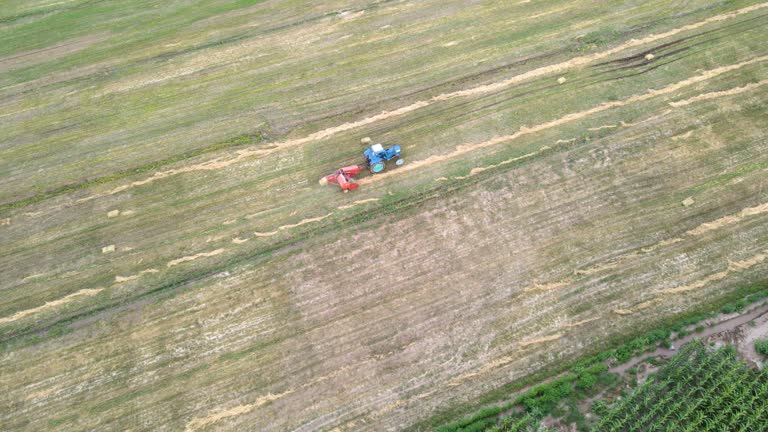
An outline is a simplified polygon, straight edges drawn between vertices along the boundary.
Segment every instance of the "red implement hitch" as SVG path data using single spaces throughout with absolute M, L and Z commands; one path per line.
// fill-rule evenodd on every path
M 361 171 L 361 167 L 354 165 L 341 168 L 334 173 L 321 179 L 321 183 L 322 181 L 338 184 L 341 189 L 345 192 L 356 189 L 360 186 L 353 177 Z

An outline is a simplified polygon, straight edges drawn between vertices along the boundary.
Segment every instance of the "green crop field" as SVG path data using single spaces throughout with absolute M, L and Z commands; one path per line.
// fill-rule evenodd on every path
M 762 431 L 768 423 L 768 405 L 765 401 L 768 396 L 768 368 L 759 373 L 749 369 L 735 357 L 735 351 L 724 348 L 710 352 L 701 342 L 689 344 L 653 378 L 620 401 L 602 418 L 595 430 L 604 431 Z
M 768 3 L 755 0 L 618 1 L 296 0 L 6 0 L 0 3 L 0 389 L 0 429 L 13 431 L 148 430 L 428 430 L 460 421 L 485 404 L 513 397 L 510 392 L 567 370 L 575 363 L 682 316 L 749 295 L 768 279 Z M 363 163 L 364 139 L 401 146 L 405 164 L 357 176 L 361 188 L 346 194 L 317 180 L 343 166 Z

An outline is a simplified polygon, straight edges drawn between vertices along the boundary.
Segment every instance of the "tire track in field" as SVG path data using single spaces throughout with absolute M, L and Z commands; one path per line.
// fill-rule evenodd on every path
M 359 200 L 347 205 L 344 205 L 337 207 L 339 210 L 343 210 L 355 207 L 355 206 L 360 205 L 367 203 L 379 201 L 379 198 L 371 198 L 369 199 Z
M 273 396 L 283 397 L 281 396 L 285 395 L 285 392 L 284 394 L 274 395 Z M 236 414 L 231 414 L 234 415 L 240 415 L 238 414 L 234 413 Z M 225 417 L 221 417 L 219 418 L 223 418 Z M 212 421 L 217 421 L 215 420 L 214 420 Z M 713 229 L 714 229 L 714 228 L 713 227 Z M 77 293 L 76 292 L 76 294 L 77 294 Z M 74 294 L 73 293 L 73 295 L 74 295 Z M 68 297 L 69 297 L 69 296 L 68 295 Z M 62 298 L 62 300 L 63 300 L 63 299 Z M 47 303 L 46 304 L 47 306 Z M 207 424 L 207 423 L 206 422 L 206 424 Z
M 122 277 L 124 276 L 116 276 L 115 279 L 115 283 L 122 283 L 130 281 L 137 279 L 145 274 L 153 273 L 157 273 L 160 271 L 159 270 L 152 268 L 144 270 L 143 270 L 136 274 L 128 276 Z
M 571 328 L 576 327 L 592 322 L 596 321 L 602 318 L 598 317 L 592 317 L 594 318 L 590 318 L 575 322 L 571 323 L 565 325 L 565 328 Z
M 305 219 L 293 224 L 282 225 L 273 231 L 267 232 L 254 232 L 254 237 L 268 237 L 276 235 L 280 232 L 308 224 L 321 221 L 333 215 L 334 211 L 323 216 Z M 198 258 L 214 256 L 222 253 L 227 249 L 218 249 L 211 252 L 203 253 L 198 254 L 175 259 L 167 263 L 167 267 L 172 267 L 181 263 L 198 259 Z M 115 281 L 117 284 L 128 282 L 137 279 L 146 274 L 155 273 L 160 272 L 157 269 L 151 268 L 130 276 L 116 276 Z M 369 199 L 358 200 L 349 204 L 336 207 L 340 210 L 344 210 L 352 208 L 356 206 L 373 202 L 379 201 L 379 198 L 371 198 Z M 231 242 L 238 245 L 248 242 L 251 239 L 236 237 L 231 239 Z M 265 213 L 263 211 L 256 214 Z M 225 237 L 215 239 L 220 240 Z
M 521 160 L 527 159 L 538 155 L 548 150 L 551 150 L 553 147 L 545 145 L 538 150 L 505 160 L 496 164 L 472 168 L 468 174 L 463 176 L 455 176 L 451 178 L 454 180 L 463 180 L 472 177 L 485 171 L 493 169 Z M 610 125 L 610 127 L 629 127 L 655 120 L 671 112 L 668 110 L 658 115 L 630 124 L 621 121 L 619 125 Z M 558 139 L 553 146 L 575 142 L 576 138 L 570 139 Z M 436 178 L 435 181 L 448 181 L 449 179 L 445 177 Z M 607 126 L 605 126 L 596 129 L 603 129 Z M 537 289 L 542 289 L 542 286 Z
M 555 334 L 538 338 L 524 340 L 519 343 L 519 347 L 526 347 L 532 345 L 559 340 L 564 335 L 561 333 L 557 333 Z
M 711 23 L 725 20 L 768 7 L 768 3 L 754 5 L 723 14 L 711 17 L 699 22 L 691 24 L 659 34 L 653 34 L 640 39 L 634 39 L 611 49 L 598 53 L 575 58 L 566 62 L 539 68 L 510 78 L 499 82 L 480 86 L 473 88 L 435 96 L 432 100 L 447 100 L 459 97 L 473 96 L 479 94 L 497 91 L 525 80 L 551 74 L 559 73 L 571 68 L 581 66 L 607 57 L 625 50 L 647 44 L 707 25 Z
M 452 178 L 455 180 L 463 180 L 472 177 L 485 171 L 492 169 L 515 162 L 521 160 L 527 159 L 538 155 L 552 148 L 548 146 L 542 146 L 539 150 L 532 152 L 519 156 L 507 159 L 499 163 L 483 167 L 476 167 L 471 170 L 468 175 L 462 176 L 458 176 Z M 448 180 L 448 179 L 443 177 L 437 181 L 443 179 Z
M 44 305 L 37 307 L 20 311 L 10 316 L 6 317 L 0 318 L 0 325 L 16 321 L 25 317 L 31 315 L 69 303 L 78 297 L 90 297 L 98 294 L 103 291 L 103 288 L 98 288 L 94 289 L 82 289 L 74 293 L 68 295 L 60 299 L 47 302 Z
M 502 357 L 485 364 L 475 371 L 465 373 L 453 379 L 448 383 L 448 387 L 455 387 L 467 380 L 476 377 L 503 366 L 519 358 L 518 356 L 513 354 Z M 520 341 L 515 348 L 525 348 L 529 346 L 556 341 L 563 337 L 565 333 L 556 333 L 549 335 Z M 567 328 L 575 327 L 598 319 L 600 318 L 594 318 L 564 326 Z
M 514 140 L 524 136 L 533 134 L 567 124 L 600 113 L 650 99 L 656 97 L 672 93 L 683 88 L 709 80 L 725 73 L 733 71 L 749 65 L 768 60 L 768 56 L 762 56 L 735 64 L 711 69 L 693 77 L 668 85 L 660 89 L 650 89 L 645 93 L 631 96 L 625 100 L 606 102 L 589 109 L 569 114 L 554 120 L 530 127 L 522 126 L 517 132 L 507 135 L 494 137 L 484 142 L 460 145 L 452 152 L 444 154 L 430 156 L 424 159 L 407 164 L 395 170 L 386 172 L 360 180 L 359 184 L 370 184 L 390 177 L 399 175 L 404 172 L 422 168 L 461 156 L 474 151 Z
M 188 423 L 185 430 L 189 432 L 202 428 L 225 418 L 242 415 L 247 413 L 263 405 L 293 393 L 293 389 L 285 392 L 274 394 L 270 393 L 259 398 L 253 404 L 240 405 L 229 409 L 221 410 L 212 413 L 205 417 L 195 418 Z
M 275 231 L 267 232 L 254 232 L 255 237 L 266 237 L 275 235 L 282 231 L 291 229 L 308 224 L 321 221 L 335 214 L 332 212 L 323 216 L 304 219 L 297 223 L 280 226 Z M 182 263 L 196 260 L 202 258 L 220 255 L 226 251 L 225 247 L 208 252 L 203 252 L 171 260 L 166 265 L 166 267 L 173 267 Z M 120 284 L 138 279 L 146 274 L 150 274 L 159 273 L 160 271 L 154 268 L 149 268 L 129 276 L 115 276 L 115 284 Z M 338 206 L 338 209 L 342 210 L 351 208 L 363 204 L 378 201 L 378 197 L 369 199 L 359 200 L 347 205 Z M 236 237 L 230 241 L 237 245 L 245 243 L 251 239 Z M 4 322 L 0 319 L 0 324 Z
M 620 315 L 629 315 L 638 310 L 642 310 L 664 301 L 662 294 L 677 294 L 701 288 L 711 282 L 722 280 L 731 273 L 743 271 L 768 260 L 768 249 L 750 258 L 741 261 L 729 262 L 729 266 L 725 271 L 714 274 L 693 283 L 674 288 L 658 290 L 655 297 L 636 306 L 632 309 L 615 309 L 611 312 Z M 523 340 L 516 345 L 520 348 L 524 348 L 528 346 L 557 341 L 567 334 L 561 330 L 566 330 L 581 326 L 604 318 L 599 316 L 560 325 L 560 332 L 536 338 Z M 465 373 L 455 378 L 448 383 L 448 387 L 455 387 L 468 379 L 476 377 L 497 368 L 502 367 L 519 358 L 515 355 L 507 355 L 484 365 L 472 372 Z
M 662 289 L 655 291 L 654 295 L 651 299 L 630 308 L 617 308 L 612 311 L 618 315 L 631 315 L 638 311 L 646 309 L 664 301 L 664 297 L 668 295 L 673 295 L 682 294 L 702 288 L 712 283 L 723 280 L 732 274 L 741 272 L 762 263 L 768 259 L 768 249 L 764 251 L 744 260 L 738 261 L 729 261 L 726 270 L 711 274 L 703 278 L 690 283 L 671 288 Z
M 340 375 L 353 367 L 352 365 L 347 365 L 312 380 L 295 388 L 286 390 L 280 393 L 269 393 L 256 399 L 253 403 L 239 405 L 234 408 L 214 410 L 204 417 L 195 418 L 188 422 L 184 431 L 191 432 L 197 430 L 222 419 L 246 414 L 261 406 L 297 392 L 311 387 Z M 369 358 L 355 365 L 353 365 L 359 367 L 377 360 L 374 358 Z
M 460 98 L 470 97 L 499 91 L 524 81 L 552 74 L 561 73 L 569 69 L 582 66 L 608 57 L 623 51 L 651 43 L 714 23 L 730 19 L 768 7 L 768 2 L 750 6 L 712 17 L 665 32 L 631 40 L 608 50 L 575 58 L 557 64 L 540 67 L 498 82 L 442 94 L 425 100 L 421 100 L 391 111 L 384 111 L 376 115 L 319 131 L 302 138 L 298 138 L 275 143 L 273 147 L 267 149 L 239 150 L 233 158 L 220 157 L 208 161 L 180 168 L 157 172 L 150 177 L 119 186 L 111 190 L 79 199 L 77 202 L 86 202 L 100 197 L 112 195 L 162 179 L 184 173 L 224 169 L 255 156 L 263 156 L 292 147 L 301 146 L 310 142 L 322 140 L 343 132 L 392 118 L 398 117 L 440 102 Z
M 624 101 L 611 102 L 583 112 L 568 115 L 558 120 L 531 128 L 522 128 L 517 133 L 503 137 L 498 137 L 480 144 L 460 146 L 456 149 L 463 152 L 496 144 L 502 141 L 513 139 L 523 135 L 559 125 L 562 120 L 567 118 L 571 121 L 581 118 L 581 114 L 590 114 L 674 91 L 685 86 L 694 84 L 732 70 L 767 59 L 765 56 L 740 63 L 710 70 L 697 76 L 667 86 L 659 90 L 650 90 L 644 94 L 633 96 Z M 639 256 L 642 253 L 649 253 L 659 248 L 682 241 L 681 237 L 661 241 L 653 245 L 625 254 L 606 263 L 584 269 L 574 270 L 574 276 L 589 275 L 616 268 L 619 264 L 627 259 Z M 703 224 L 685 233 L 686 235 L 695 236 L 742 220 L 743 218 L 768 212 L 768 203 L 756 207 L 746 208 L 737 214 L 723 217 Z M 545 146 L 536 151 L 508 159 L 494 165 L 473 168 L 468 175 L 454 177 L 455 180 L 462 180 L 491 169 L 535 156 L 552 148 Z M 284 231 L 308 224 L 321 221 L 335 214 L 332 212 L 322 216 L 304 219 L 297 223 L 280 226 L 274 231 L 253 233 L 255 237 L 270 237 Z M 535 283 L 531 286 L 524 288 L 523 292 L 540 292 L 560 289 L 574 282 L 571 277 L 559 281 L 543 284 Z M 345 210 L 361 204 L 378 201 L 378 197 L 356 201 L 347 205 L 338 206 L 338 210 Z M 404 167 L 397 170 L 364 179 L 360 183 L 371 182 L 390 174 L 394 175 L 402 171 Z M 168 267 L 209 254 L 198 254 L 197 256 L 181 258 L 168 263 Z M 705 95 L 728 96 L 732 90 L 723 92 L 713 92 Z M 622 123 L 611 127 L 626 127 L 649 121 L 649 119 L 632 124 Z M 133 279 L 122 278 L 121 282 L 134 279 L 144 274 L 147 271 L 128 277 Z M 239 237 L 233 242 L 240 244 L 248 241 Z M 555 145 L 571 142 L 574 140 L 558 140 Z M 733 90 L 748 91 L 748 85 Z M 446 158 L 456 156 L 455 152 L 441 157 Z M 417 161 L 405 167 L 412 167 L 421 161 Z M 621 309 L 625 314 L 632 313 L 628 310 Z
M 318 222 L 323 220 L 333 215 L 335 213 L 331 212 L 322 216 L 311 218 L 304 219 L 297 223 L 291 224 L 283 225 L 279 227 L 275 230 L 270 232 L 254 232 L 255 237 L 266 237 L 273 236 L 277 234 L 282 231 L 294 228 L 311 223 Z
M 104 290 L 104 288 L 98 288 L 96 289 L 83 289 L 59 299 L 50 301 L 41 306 L 16 312 L 11 316 L 0 318 L 0 325 L 10 323 L 34 314 L 66 304 L 74 300 L 75 298 L 85 296 L 89 297 L 98 294 Z M 187 262 L 196 260 L 202 258 L 216 256 L 224 253 L 227 249 L 221 248 L 208 252 L 202 252 L 197 254 L 181 257 L 170 261 L 165 265 L 169 268 Z M 113 287 L 124 283 L 138 279 L 146 274 L 152 274 L 161 272 L 157 269 L 153 268 L 149 268 L 129 276 L 115 276 L 115 282 Z
M 78 199 L 77 203 L 86 202 L 97 198 L 116 194 L 132 188 L 145 185 L 155 181 L 180 174 L 199 171 L 206 171 L 224 169 L 255 156 L 264 156 L 286 148 L 301 146 L 308 143 L 325 139 L 339 133 L 358 128 L 373 123 L 406 114 L 429 105 L 429 101 L 419 101 L 393 111 L 384 111 L 378 114 L 358 121 L 345 123 L 341 125 L 319 131 L 304 137 L 276 143 L 269 149 L 239 150 L 234 158 L 219 157 L 205 162 L 171 170 L 157 172 L 150 177 L 119 186 L 107 192 Z
M 747 218 L 768 213 L 768 202 L 757 206 L 745 208 L 737 213 L 731 215 L 727 215 L 709 222 L 705 222 L 692 229 L 687 231 L 678 237 L 663 240 L 649 246 L 640 248 L 640 249 L 620 255 L 606 262 L 588 267 L 584 269 L 578 269 L 573 272 L 575 276 L 596 274 L 603 271 L 610 270 L 617 267 L 626 260 L 655 251 L 660 248 L 683 241 L 687 238 L 694 237 L 734 224 L 738 223 Z M 543 285 L 535 284 L 523 290 L 527 292 L 561 288 L 574 282 L 574 279 L 569 277 L 561 280 Z M 630 309 L 618 308 L 614 312 L 620 315 L 625 315 L 633 313 Z
M 574 121 L 607 110 L 672 92 L 684 87 L 704 81 L 733 70 L 768 59 L 767 55 L 736 64 L 712 69 L 701 74 L 656 90 L 652 89 L 643 94 L 632 96 L 622 101 L 608 102 L 584 111 L 569 114 L 559 119 L 529 128 L 521 127 L 519 131 L 513 134 L 494 138 L 481 143 L 461 145 L 454 152 L 444 155 L 432 156 L 420 161 L 413 162 L 398 169 L 360 180 L 361 184 L 374 182 L 400 173 L 404 170 L 414 169 L 458 156 L 482 148 L 491 146 Z M 727 216 L 702 224 L 684 234 L 690 236 L 696 236 L 740 221 L 744 218 L 768 212 L 768 202 L 759 206 L 744 209 L 737 214 Z M 642 253 L 648 253 L 667 245 L 683 241 L 682 237 L 662 241 L 655 244 L 613 259 L 607 263 L 585 269 L 574 270 L 574 275 L 586 275 L 612 269 L 628 258 L 636 257 Z M 297 223 L 284 225 L 271 232 L 254 232 L 255 237 L 271 237 L 280 232 L 325 219 L 335 214 L 332 212 L 322 216 L 304 219 Z M 467 175 L 455 179 L 463 179 L 495 167 L 537 155 L 550 148 L 545 146 L 534 152 L 507 160 L 492 166 L 475 168 Z M 523 290 L 527 292 L 536 291 L 547 291 L 562 288 L 573 282 L 571 277 L 562 280 L 542 285 L 536 284 Z M 176 259 L 167 263 L 167 268 L 186 262 L 223 253 L 226 249 L 220 249 Z M 37 312 L 39 308 L 17 312 L 13 321 Z M 345 209 L 355 205 L 370 202 L 374 199 L 356 201 L 348 206 L 340 206 Z M 58 306 L 57 302 L 70 298 L 68 297 L 48 303 L 40 308 Z M 129 276 L 132 280 L 146 273 L 141 271 L 139 275 Z M 0 319 L 0 324 L 6 323 L 11 317 Z M 564 142 L 569 140 L 559 140 Z
M 91 290 L 85 289 L 57 300 L 50 301 L 39 307 L 20 311 L 9 317 L 0 318 L 0 325 L 10 322 L 15 321 L 43 310 L 59 306 L 69 302 L 75 297 L 86 295 L 92 296 L 104 290 L 100 288 L 96 290 Z M 174 259 L 166 263 L 166 267 L 170 268 L 186 262 L 193 261 L 202 258 L 216 256 L 226 252 L 226 248 L 221 248 L 208 252 L 203 252 Z M 267 233 L 254 233 L 256 237 L 262 237 L 275 235 L 281 231 L 301 226 L 309 223 L 318 222 L 332 215 L 334 213 L 330 213 L 319 217 L 306 219 L 294 224 L 280 226 L 277 230 Z M 149 268 L 129 276 L 115 276 L 115 286 L 138 279 L 147 274 L 153 274 L 161 272 L 157 269 L 153 268 Z M 370 199 L 353 202 L 351 205 L 341 207 L 349 208 L 359 204 L 379 200 L 377 199 Z M 236 244 L 242 244 L 249 240 L 237 237 L 231 240 Z
M 657 295 L 670 294 L 677 294 L 699 289 L 713 282 L 719 281 L 726 278 L 728 275 L 746 270 L 765 261 L 768 256 L 768 250 L 766 250 L 761 253 L 745 260 L 740 261 L 730 262 L 727 268 L 721 272 L 715 273 L 695 282 L 673 288 L 663 289 L 656 291 Z
M 764 203 L 757 206 L 745 208 L 736 214 L 724 216 L 713 221 L 701 224 L 697 227 L 686 232 L 685 235 L 696 236 L 701 235 L 706 233 L 734 223 L 737 223 L 744 219 L 749 217 L 768 213 L 768 203 Z
M 477 175 L 485 171 L 490 170 L 522 160 L 534 157 L 561 144 L 568 144 L 576 141 L 576 137 L 569 139 L 560 139 L 556 141 L 553 146 L 546 146 L 546 145 L 535 151 L 504 160 L 496 164 L 472 168 L 467 175 L 451 177 L 454 180 L 463 180 Z M 614 127 L 626 127 L 633 126 L 655 120 L 669 113 L 671 111 L 665 111 L 660 114 L 635 123 L 630 124 L 622 122 Z M 448 181 L 448 177 L 441 177 L 434 180 L 436 181 Z
M 768 79 L 753 83 L 751 83 L 744 86 L 721 91 L 706 93 L 687 99 L 679 101 L 671 102 L 668 104 L 673 107 L 677 107 L 686 106 L 698 101 L 715 99 L 717 98 L 735 95 L 750 91 L 764 85 L 768 84 Z
M 677 61 L 694 54 L 694 52 L 662 62 L 658 61 L 702 44 L 725 38 L 723 36 L 707 39 L 666 53 L 667 48 L 677 45 L 691 39 L 698 38 L 711 33 L 718 33 L 757 20 L 764 18 L 768 15 L 758 15 L 744 20 L 707 30 L 688 36 L 684 36 L 671 42 L 662 43 L 649 48 L 645 47 L 642 53 L 615 60 L 595 64 L 587 67 L 592 68 L 615 62 L 621 63 L 628 59 L 639 58 L 642 62 L 627 66 L 603 71 L 584 78 L 568 81 L 572 84 L 584 82 L 576 88 L 581 89 L 596 84 L 603 84 L 610 81 L 619 80 L 633 77 L 647 73 Z M 450 121 L 473 114 L 503 104 L 515 98 L 538 93 L 560 87 L 560 79 L 556 84 L 548 80 L 549 84 L 530 90 L 465 111 L 444 120 Z M 468 99 L 461 102 L 452 104 L 446 107 L 434 108 L 425 113 L 413 116 L 407 120 L 414 122 L 424 121 L 427 117 L 439 115 L 469 106 L 474 102 L 493 97 L 493 93 L 473 99 Z M 639 69 L 638 71 L 616 77 L 589 82 L 588 78 L 594 78 L 620 70 Z M 368 130 L 370 134 L 380 134 L 389 130 L 386 124 Z M 651 64 L 648 55 L 652 52 L 659 52 L 658 56 L 654 56 Z M 695 53 L 702 53 L 701 49 Z
M 221 248 L 208 252 L 204 252 L 188 256 L 186 256 L 170 261 L 165 265 L 169 268 L 180 264 L 185 262 L 192 261 L 199 259 L 199 258 L 215 256 L 225 252 L 225 249 Z
M 560 327 L 561 332 L 554 333 L 549 335 L 530 339 L 526 339 L 518 343 L 517 347 L 522 348 L 543 343 L 552 342 L 559 340 L 566 334 L 561 331 L 564 329 L 570 329 L 602 319 L 602 317 L 594 317 L 565 324 Z M 484 365 L 474 371 L 463 374 L 455 378 L 448 383 L 448 387 L 454 387 L 459 385 L 468 379 L 481 375 L 499 367 L 501 367 L 517 359 L 517 355 L 507 355 Z

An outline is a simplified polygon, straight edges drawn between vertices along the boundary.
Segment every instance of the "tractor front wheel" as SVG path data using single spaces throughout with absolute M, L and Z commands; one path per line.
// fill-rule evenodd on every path
M 372 173 L 379 173 L 385 170 L 385 166 L 384 162 L 377 162 L 369 166 Z
M 405 163 L 404 159 L 397 159 L 395 163 L 397 167 L 398 166 L 401 166 Z

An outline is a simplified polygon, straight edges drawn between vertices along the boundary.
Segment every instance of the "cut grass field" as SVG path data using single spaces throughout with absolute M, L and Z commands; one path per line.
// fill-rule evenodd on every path
M 300 1 L 73 2 L 9 1 L 0 6 L 0 343 L 0 424 L 11 430 L 384 430 L 417 429 L 510 383 L 606 348 L 609 342 L 729 295 L 739 286 L 768 279 L 768 148 L 765 123 L 768 106 L 768 3 L 756 1 L 605 2 Z M 363 177 L 359 189 L 347 195 L 316 181 L 339 166 L 360 162 L 364 137 L 402 145 L 407 164 L 380 175 Z

